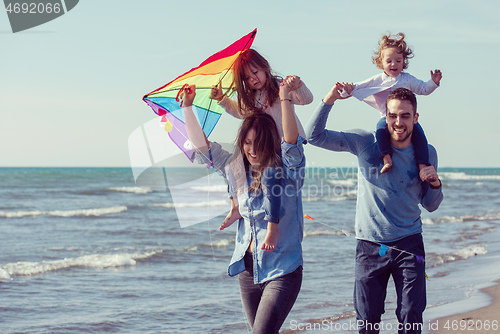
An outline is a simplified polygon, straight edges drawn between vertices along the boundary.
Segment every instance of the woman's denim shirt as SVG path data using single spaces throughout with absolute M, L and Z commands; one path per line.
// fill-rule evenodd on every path
M 266 235 L 268 223 L 266 213 L 270 212 L 270 202 L 266 199 L 262 191 L 256 192 L 243 191 L 238 197 L 240 215 L 244 217 L 238 221 L 235 242 L 235 249 L 228 270 L 229 276 L 234 276 L 244 271 L 245 267 L 243 258 L 249 246 L 253 235 L 253 270 L 255 283 L 263 283 L 277 278 L 292 272 L 303 264 L 301 243 L 303 238 L 303 215 L 301 191 L 304 183 L 305 167 L 305 159 L 303 147 L 305 139 L 299 136 L 296 146 L 282 141 L 281 147 L 283 167 L 278 167 L 277 174 L 281 172 L 279 193 L 281 202 L 279 216 L 279 238 L 274 251 L 270 252 L 263 251 L 261 247 Z M 198 155 L 198 159 L 208 164 L 211 156 L 213 165 L 222 176 L 227 178 L 225 167 L 229 165 L 232 155 L 226 151 L 217 143 L 210 142 L 210 154 Z M 247 176 L 247 185 L 251 183 L 251 176 Z M 278 193 L 274 188 L 274 195 Z

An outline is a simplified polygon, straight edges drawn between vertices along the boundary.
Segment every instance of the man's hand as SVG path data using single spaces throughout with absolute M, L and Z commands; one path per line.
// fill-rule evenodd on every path
M 327 94 L 323 100 L 324 103 L 328 104 L 332 104 L 338 99 L 342 99 L 349 98 L 351 93 L 355 86 L 351 83 L 343 82 L 337 82 Z M 344 90 L 349 96 L 341 96 L 341 92 Z
M 432 166 L 427 166 L 425 167 L 420 169 L 420 177 L 422 181 L 426 182 L 426 181 L 430 183 L 433 187 L 438 188 L 441 184 L 440 179 L 439 181 L 438 175 L 434 167 Z

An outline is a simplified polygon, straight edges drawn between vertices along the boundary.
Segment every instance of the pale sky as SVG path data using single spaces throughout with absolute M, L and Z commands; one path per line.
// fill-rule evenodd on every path
M 296 110 L 305 127 L 311 113 L 336 81 L 360 81 L 380 72 L 370 61 L 381 34 L 403 32 L 415 53 L 407 72 L 424 81 L 430 80 L 430 70 L 439 69 L 444 73 L 441 85 L 432 95 L 418 97 L 420 120 L 429 142 L 437 148 L 440 167 L 500 167 L 500 114 L 498 109 L 500 36 L 500 2 L 496 0 L 458 1 L 314 1 L 181 1 L 147 0 L 141 1 L 81 0 L 73 10 L 50 22 L 13 35 L 5 10 L 0 10 L 1 69 L 0 76 L 0 166 L 130 166 L 127 137 L 138 127 L 154 118 L 154 113 L 142 100 L 143 95 L 163 85 L 256 28 L 258 32 L 253 47 L 266 57 L 275 71 L 284 76 L 291 74 L 299 75 L 314 94 L 314 103 Z M 337 102 L 329 119 L 328 128 L 336 130 L 359 128 L 374 130 L 379 116 L 376 110 L 352 98 Z M 306 145 L 306 156 L 310 166 L 353 166 L 355 159 L 347 153 L 333 153 Z M 226 142 L 233 140 L 238 122 L 225 113 L 210 139 Z

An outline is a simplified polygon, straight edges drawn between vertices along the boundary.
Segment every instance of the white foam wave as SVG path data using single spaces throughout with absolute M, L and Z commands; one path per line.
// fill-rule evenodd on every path
M 10 212 L 0 211 L 0 217 L 7 218 L 16 218 L 27 217 L 31 216 L 32 217 L 39 216 L 44 214 L 44 211 L 35 210 L 33 211 L 16 211 Z
M 75 251 L 79 250 L 79 248 L 74 246 L 70 246 L 68 247 L 51 247 L 47 248 L 47 250 L 52 251 Z
M 463 259 L 466 259 L 473 256 L 479 255 L 483 255 L 487 253 L 487 246 L 482 244 L 478 244 L 474 245 L 471 245 L 456 252 L 454 253 Z
M 233 244 L 235 239 L 233 238 L 229 238 L 231 239 L 223 239 L 206 243 L 202 243 L 202 244 L 190 246 L 182 249 L 181 251 L 191 252 L 195 252 L 198 251 L 199 247 L 210 247 L 221 248 L 225 248 Z
M 433 267 L 436 266 L 442 265 L 443 263 L 466 259 L 474 256 L 486 254 L 487 252 L 487 246 L 483 244 L 474 244 L 458 250 L 451 253 L 443 254 L 428 254 L 428 257 L 431 262 Z
M 320 202 L 318 201 L 333 202 L 344 201 L 352 198 L 345 196 L 324 197 L 320 197 L 308 196 L 305 194 L 302 199 L 305 202 Z
M 347 196 L 357 197 L 358 193 L 358 189 L 353 189 L 355 190 L 347 191 L 343 194 Z
M 0 268 L 0 281 L 4 281 L 9 280 L 11 279 L 11 275 L 5 270 L 6 269 Z
M 24 262 L 10 263 L 5 265 L 0 268 L 0 278 L 8 275 L 8 278 L 15 276 L 30 276 L 50 272 L 78 267 L 96 268 L 100 269 L 105 268 L 132 266 L 136 266 L 136 260 L 145 259 L 150 257 L 158 253 L 158 251 L 150 251 L 152 252 L 140 253 L 134 253 L 130 254 L 126 253 L 110 254 L 96 254 L 83 256 L 75 258 L 67 258 L 60 260 L 33 262 Z
M 430 218 L 423 218 L 422 220 L 422 224 L 425 225 L 433 225 L 434 223 L 432 219 Z
M 207 192 L 221 192 L 226 193 L 228 189 L 227 190 L 227 185 L 212 185 L 210 186 L 194 186 L 190 187 L 190 189 L 195 190 Z
M 204 201 L 200 202 L 180 203 L 169 203 L 155 204 L 151 204 L 151 206 L 169 208 L 180 208 L 191 207 L 220 206 L 224 206 L 229 204 L 229 200 L 220 200 L 218 201 L 208 201 L 210 202 Z
M 335 185 L 336 186 L 328 185 L 330 184 L 324 185 L 308 184 L 310 185 L 305 185 L 302 189 L 303 194 L 303 198 L 321 198 L 321 200 L 330 201 L 336 201 L 348 199 L 349 197 L 356 198 L 358 192 L 357 187 L 354 188 Z
M 151 188 L 143 187 L 112 187 L 108 189 L 111 191 L 129 193 L 144 194 L 149 193 L 153 191 Z
M 306 237 L 310 237 L 326 235 L 337 235 L 346 236 L 346 233 L 350 233 L 347 231 L 335 230 L 333 231 L 318 230 L 314 231 L 305 231 L 304 234 L 304 238 Z
M 230 238 L 232 239 L 223 239 L 207 243 L 201 245 L 208 246 L 219 248 L 224 248 L 229 246 L 233 244 L 234 242 L 234 238 Z
M 455 217 L 456 216 L 445 216 L 431 219 L 429 218 L 422 220 L 424 224 L 443 223 L 460 223 L 472 221 L 481 221 L 500 220 L 500 212 L 496 213 L 490 213 L 488 214 L 475 216 L 471 215 L 467 215 Z
M 357 183 L 357 179 L 347 179 L 343 180 L 339 179 L 334 179 L 332 180 L 328 179 L 325 181 L 336 186 L 356 186 L 358 182 Z
M 444 179 L 453 180 L 500 180 L 500 175 L 470 175 L 463 172 L 445 172 L 443 173 L 439 173 L 440 177 Z
M 69 210 L 65 211 L 61 210 L 45 211 L 38 210 L 28 211 L 14 211 L 10 212 L 0 211 L 0 218 L 11 218 L 34 217 L 43 215 L 52 216 L 66 217 L 79 216 L 100 216 L 109 214 L 113 214 L 123 212 L 127 210 L 127 206 L 113 206 L 115 207 L 103 208 L 89 209 Z

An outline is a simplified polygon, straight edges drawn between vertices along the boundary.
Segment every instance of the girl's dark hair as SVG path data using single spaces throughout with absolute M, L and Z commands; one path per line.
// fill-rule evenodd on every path
M 259 112 L 263 110 L 262 106 L 256 106 L 255 96 L 255 92 L 245 84 L 245 80 L 246 76 L 245 71 L 250 65 L 265 72 L 266 76 L 266 81 L 263 89 L 267 94 L 267 98 L 266 105 L 271 106 L 279 97 L 279 87 L 280 77 L 273 75 L 268 61 L 255 50 L 253 49 L 248 49 L 241 53 L 236 60 L 233 66 L 233 82 L 231 88 L 237 92 L 238 108 L 241 115 L 246 116 L 254 112 Z
M 405 36 L 404 33 L 401 32 L 395 35 L 387 34 L 389 35 L 384 35 L 380 38 L 378 52 L 376 52 L 372 58 L 372 62 L 380 69 L 383 69 L 382 58 L 382 50 L 389 48 L 396 48 L 398 53 L 403 54 L 404 63 L 403 65 L 403 69 L 407 69 L 409 64 L 409 59 L 413 58 L 413 50 L 407 44 L 404 40 Z
M 265 169 L 276 166 L 280 166 L 281 162 L 280 154 L 281 150 L 281 143 L 275 121 L 272 117 L 264 113 L 257 113 L 245 118 L 240 128 L 237 139 L 237 146 L 242 153 L 246 171 L 252 170 L 253 182 L 249 187 L 249 191 L 256 191 L 260 188 L 262 179 Z M 255 152 L 259 158 L 259 164 L 251 166 L 244 153 L 244 144 L 248 133 L 251 129 L 255 129 L 255 135 L 254 148 Z

